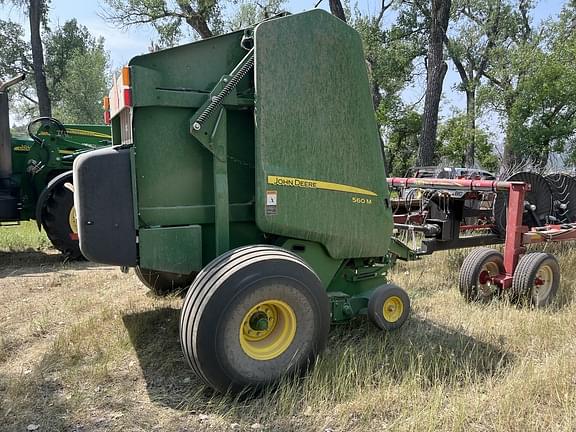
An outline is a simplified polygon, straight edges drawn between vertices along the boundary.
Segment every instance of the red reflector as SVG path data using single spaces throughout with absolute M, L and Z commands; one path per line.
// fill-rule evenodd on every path
M 109 111 L 105 111 L 104 114 L 104 123 L 108 125 L 109 124 L 111 123 L 111 118 L 110 113 Z
M 79 237 L 77 233 L 70 233 L 69 235 L 71 240 L 79 240 Z
M 132 107 L 132 99 L 131 90 L 130 88 L 126 88 L 123 92 L 124 102 L 124 106 Z

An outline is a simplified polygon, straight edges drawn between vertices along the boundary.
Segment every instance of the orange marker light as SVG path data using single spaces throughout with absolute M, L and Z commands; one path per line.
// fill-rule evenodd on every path
M 110 109 L 110 100 L 108 96 L 104 96 L 103 101 L 103 108 L 106 112 L 107 111 Z
M 121 73 L 122 77 L 122 84 L 125 86 L 130 86 L 130 70 L 128 66 L 124 66 L 122 69 Z

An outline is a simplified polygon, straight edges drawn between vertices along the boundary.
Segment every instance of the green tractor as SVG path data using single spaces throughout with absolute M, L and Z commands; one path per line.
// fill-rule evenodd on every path
M 267 20 L 249 29 L 133 58 L 110 92 L 113 146 L 80 155 L 74 163 L 75 200 L 82 253 L 91 261 L 139 269 L 150 280 L 173 274 L 190 284 L 181 312 L 180 341 L 184 355 L 194 372 L 207 384 L 223 392 L 236 393 L 278 382 L 282 376 L 298 373 L 310 366 L 326 344 L 331 323 L 343 323 L 363 314 L 382 330 L 398 329 L 409 316 L 410 302 L 405 291 L 390 283 L 387 275 L 395 260 L 413 258 L 411 250 L 393 239 L 393 217 L 382 152 L 360 36 L 354 29 L 321 9 Z
M 9 127 L 8 96 L 8 89 L 24 79 L 24 74 L 0 84 L 0 223 L 7 224 L 31 219 L 36 220 L 39 229 L 43 228 L 53 245 L 69 259 L 77 259 L 81 257 L 73 198 L 72 175 L 71 171 L 74 159 L 80 153 L 110 144 L 110 127 L 103 125 L 64 125 L 54 118 L 40 117 L 30 122 L 27 128 L 28 136 L 11 136 Z

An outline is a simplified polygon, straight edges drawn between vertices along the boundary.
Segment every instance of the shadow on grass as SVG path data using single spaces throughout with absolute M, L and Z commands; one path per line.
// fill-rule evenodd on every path
M 423 389 L 434 385 L 453 386 L 475 382 L 504 372 L 512 359 L 511 355 L 495 346 L 475 339 L 456 330 L 413 316 L 402 329 L 389 333 L 381 332 L 366 320 L 359 319 L 346 325 L 335 327 L 331 332 L 327 350 L 320 358 L 315 370 L 305 378 L 288 380 L 282 387 L 290 387 L 286 391 L 297 405 L 307 393 L 328 390 L 326 397 L 333 398 L 335 402 L 350 398 L 360 388 L 376 388 L 384 382 L 391 381 L 399 384 L 410 379 Z M 201 412 L 205 409 L 218 412 L 219 405 L 224 413 L 230 410 L 230 398 L 218 395 L 204 386 L 189 367 L 181 352 L 178 336 L 179 309 L 163 308 L 124 316 L 123 320 L 138 357 L 146 383 L 149 396 L 152 401 L 175 409 L 181 409 Z M 265 393 L 266 403 L 274 404 L 281 398 L 283 389 Z M 241 410 L 256 410 L 261 401 L 248 401 L 233 405 Z M 353 380 L 342 390 L 342 381 Z M 355 371 L 352 379 L 349 371 Z
M 20 251 L 0 252 L 0 278 L 11 276 L 20 276 L 33 275 L 68 269 L 75 270 L 80 270 L 93 269 L 100 265 L 83 260 L 71 261 L 61 254 L 53 251 L 42 251 L 30 249 L 31 250 Z

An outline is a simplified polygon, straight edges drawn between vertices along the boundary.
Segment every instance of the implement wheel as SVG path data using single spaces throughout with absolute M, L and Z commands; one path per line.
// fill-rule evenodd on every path
M 553 300 L 558 290 L 560 281 L 560 270 L 559 265 L 556 259 L 553 255 L 540 252 L 527 254 L 521 257 L 514 273 L 511 292 L 511 301 L 517 303 L 525 303 L 537 307 L 543 307 L 549 305 Z
M 375 291 L 371 297 L 368 304 L 368 316 L 371 321 L 382 330 L 393 330 L 402 326 L 408 318 L 410 311 L 410 300 L 408 294 L 401 288 L 392 284 L 386 284 Z
M 465 299 L 470 302 L 476 301 L 481 302 L 488 302 L 501 291 L 498 286 L 492 282 L 491 278 L 499 274 L 504 273 L 503 257 L 501 253 L 493 249 L 487 248 L 479 248 L 474 250 L 465 258 L 460 270 L 459 279 L 459 288 L 460 292 Z
M 76 215 L 74 204 L 73 193 L 63 185 L 59 185 L 54 191 L 48 200 L 43 212 L 43 217 L 42 224 L 49 239 L 55 247 L 69 259 L 74 260 L 83 258 L 79 245 Z
M 240 393 L 248 389 L 258 390 L 275 383 L 283 376 L 304 372 L 313 362 L 326 343 L 330 324 L 330 306 L 328 297 L 319 279 L 309 266 L 297 256 L 280 248 L 268 246 L 249 246 L 230 251 L 215 259 L 199 273 L 189 289 L 182 308 L 180 323 L 180 340 L 184 355 L 192 368 L 205 383 L 221 392 Z
M 159 296 L 164 296 L 185 290 L 193 281 L 196 274 L 184 275 L 174 273 L 158 271 L 142 268 L 138 266 L 135 269 L 135 273 L 140 281 L 156 295 Z

